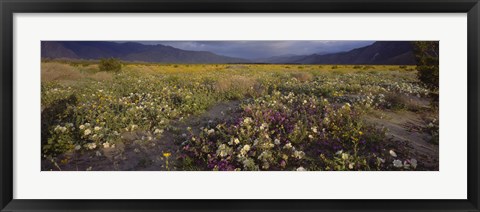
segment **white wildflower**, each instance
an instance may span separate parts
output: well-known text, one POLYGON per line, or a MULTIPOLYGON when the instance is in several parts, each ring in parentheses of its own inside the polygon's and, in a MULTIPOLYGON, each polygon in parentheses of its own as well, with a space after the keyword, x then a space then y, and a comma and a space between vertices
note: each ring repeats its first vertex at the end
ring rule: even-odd
POLYGON ((228 155, 230 151, 230 149, 226 146, 228 145, 222 144, 218 147, 216 154, 220 156, 220 157, 224 157, 228 156, 228 155))
POLYGON ((403 166, 402 161, 400 160, 394 160, 393 163, 394 167, 395 167, 399 168, 403 166))
POLYGON ((131 127, 131 131, 136 130, 138 127, 138 125, 131 125, 130 129, 131 127))
POLYGON ((242 121, 246 124, 252 123, 254 121, 249 117, 246 118, 242 121))
POLYGON ((87 146, 86 147, 91 150, 96 148, 96 143, 89 143, 85 145, 87 146))
POLYGON ((302 159, 305 155, 306 154, 302 151, 295 151, 294 153, 294 157, 299 158, 297 159, 302 159))
POLYGON ((246 155, 250 149, 250 146, 249 145, 245 145, 240 151, 240 155, 238 156, 242 157, 246 155))
POLYGON ((268 124, 266 123, 262 123, 261 127, 260 125, 260 130, 263 130, 267 128, 268 126, 268 124))
POLYGON ((298 171, 306 171, 306 169, 302 167, 299 167, 295 170, 298 171))
POLYGON ((84 131, 84 135, 87 136, 91 134, 91 131, 92 130, 88 129, 84 131))
POLYGON ((284 148, 291 149, 289 148, 293 148, 292 147, 291 143, 287 143, 284 148))
POLYGON ((280 144, 280 140, 279 139, 275 139, 274 142, 275 145, 279 145, 280 144))
POLYGON ((418 164, 417 165, 417 160, 415 159, 411 159, 410 162, 411 166, 415 169, 416 168, 418 164))
POLYGON ((397 157, 397 154, 392 150, 390 150, 389 153, 392 157, 397 157))
POLYGON ((110 148, 110 143, 109 142, 105 142, 104 144, 103 142, 103 147, 106 148, 110 148))
POLYGON ((353 169, 354 167, 354 163, 349 163, 349 169, 353 169))

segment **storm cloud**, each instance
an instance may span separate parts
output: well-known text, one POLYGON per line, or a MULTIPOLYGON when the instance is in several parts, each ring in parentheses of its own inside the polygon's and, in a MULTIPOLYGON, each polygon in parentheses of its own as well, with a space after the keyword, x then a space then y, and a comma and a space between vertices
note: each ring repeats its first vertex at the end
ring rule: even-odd
POLYGON ((342 41, 309 40, 305 41, 135 41, 143 44, 154 45, 159 44, 166 45, 185 50, 202 51, 209 51, 221 55, 250 59, 265 58, 276 56, 291 55, 303 55, 332 53, 346 51, 372 44, 375 41, 342 41))

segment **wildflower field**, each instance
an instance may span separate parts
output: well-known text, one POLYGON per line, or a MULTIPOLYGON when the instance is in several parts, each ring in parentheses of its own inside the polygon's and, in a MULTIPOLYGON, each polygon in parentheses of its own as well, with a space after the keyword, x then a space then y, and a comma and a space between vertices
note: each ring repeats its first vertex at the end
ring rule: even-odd
POLYGON ((439 95, 418 83, 416 66, 314 65, 213 64, 209 65, 165 64, 124 64, 119 72, 102 72, 96 63, 78 64, 74 63, 49 61, 42 63, 41 108, 42 112, 41 135, 42 170, 93 170, 98 170, 227 171, 255 171, 268 170, 272 171, 423 170, 438 170, 438 144, 439 136, 438 101, 432 96, 439 95))

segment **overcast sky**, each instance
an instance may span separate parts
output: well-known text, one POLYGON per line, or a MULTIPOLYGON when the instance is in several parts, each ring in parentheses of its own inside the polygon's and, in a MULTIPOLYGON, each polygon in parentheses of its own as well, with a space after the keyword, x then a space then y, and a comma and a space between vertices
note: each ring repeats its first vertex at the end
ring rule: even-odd
POLYGON ((305 55, 317 53, 329 53, 345 51, 369 45, 375 41, 318 41, 136 41, 144 44, 148 44, 152 45, 157 44, 162 44, 185 50, 204 51, 209 51, 218 54, 227 56, 251 59, 258 58, 265 58, 274 56, 289 55, 293 54, 298 55, 305 55))

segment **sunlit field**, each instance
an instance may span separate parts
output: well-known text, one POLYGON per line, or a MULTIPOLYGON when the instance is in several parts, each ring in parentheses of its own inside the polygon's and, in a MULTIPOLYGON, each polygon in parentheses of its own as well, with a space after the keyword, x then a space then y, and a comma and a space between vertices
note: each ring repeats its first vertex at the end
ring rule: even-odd
POLYGON ((438 170, 438 102, 430 91, 418 82, 415 66, 315 65, 278 65, 228 64, 206 65, 158 64, 124 64, 120 72, 101 72, 95 63, 44 62, 41 66, 42 76, 41 95, 42 125, 42 170, 64 171, 69 170, 146 170, 179 171, 236 170, 249 171, 268 170, 275 171, 424 170, 438 170))

